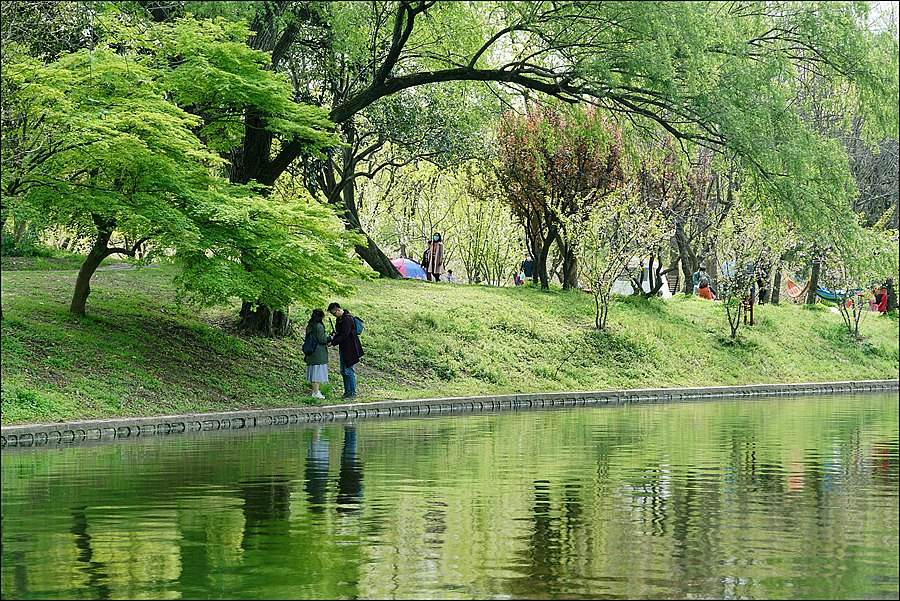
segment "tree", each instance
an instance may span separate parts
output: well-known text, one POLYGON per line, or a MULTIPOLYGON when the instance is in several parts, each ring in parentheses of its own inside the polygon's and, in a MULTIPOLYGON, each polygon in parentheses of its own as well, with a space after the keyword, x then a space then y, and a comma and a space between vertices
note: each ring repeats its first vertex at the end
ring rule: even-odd
POLYGON ((597 110, 577 111, 563 111, 537 105, 524 118, 510 111, 504 116, 498 136, 498 182, 506 192, 505 198, 513 213, 525 228, 529 249, 535 259, 535 281, 540 281, 542 289, 548 288, 547 259, 551 244, 558 243, 563 257, 563 288, 575 287, 577 274, 574 247, 577 242, 575 232, 590 213, 592 207, 619 185, 623 179, 622 162, 623 145, 620 133, 597 110))
POLYGON ((751 289, 764 272, 762 267, 770 262, 764 239, 764 224, 761 215, 745 205, 739 210, 732 210, 724 221, 717 237, 716 251, 722 262, 722 268, 718 280, 717 294, 729 324, 731 340, 735 339, 749 306, 753 301, 751 289))
MULTIPOLYGON (((817 72, 833 87, 847 85, 872 109, 873 120, 896 128, 897 100, 896 44, 877 44, 876 34, 867 29, 867 6, 860 3, 702 3, 506 2, 474 3, 401 0, 375 3, 339 2, 325 3, 285 2, 225 3, 233 18, 242 18, 252 10, 253 47, 272 51, 271 69, 290 72, 297 98, 327 107, 351 148, 364 152, 368 145, 355 144, 359 130, 353 121, 370 107, 405 90, 461 82, 480 82, 553 96, 572 103, 594 102, 643 129, 663 129, 679 141, 689 141, 739 157, 771 190, 770 200, 786 218, 814 221, 817 207, 838 207, 840 177, 822 178, 819 173, 835 169, 830 154, 819 155, 821 136, 813 135, 799 119, 794 96, 801 68, 817 72)), ((246 179, 269 185, 303 154, 304 144, 262 129, 253 111, 246 111, 243 150, 246 179)), ((323 177, 337 200, 337 190, 351 194, 356 155, 351 152, 342 155, 344 177, 323 177)), ((370 244, 360 249, 370 264, 383 275, 397 276, 382 253, 370 244)), ((349 228, 360 229, 349 210, 343 215, 349 228)), ((154 18, 166 18, 165 11, 151 10, 154 18)), ((221 10, 222 3, 207 3, 211 9, 221 10)), ((334 161, 323 165, 326 172, 333 169, 334 161)))
POLYGON ((630 260, 643 256, 658 243, 665 233, 665 224, 657 208, 643 201, 633 187, 619 193, 604 196, 593 209, 588 220, 581 225, 578 238, 579 263, 581 275, 593 294, 595 309, 595 328, 606 329, 611 291, 615 280, 625 271, 630 260))
MULTIPOLYGON (((29 56, 43 61, 55 60, 62 52, 73 52, 91 41, 84 33, 90 22, 90 11, 84 3, 65 3, 45 1, 27 2, 12 0, 0 4, 0 120, 0 128, 6 132, 17 131, 16 135, 3 135, 2 155, 0 159, 2 163, 0 199, 0 230, 5 229, 8 218, 16 213, 15 201, 22 178, 55 153, 53 133, 41 120, 28 120, 29 112, 18 92, 18 88, 10 77, 4 76, 5 68, 29 56)), ((32 220, 40 218, 36 215, 18 212, 15 236, 17 244, 32 220)), ((32 233, 38 234, 42 224, 36 223, 32 233)))
POLYGON ((673 223, 674 234, 673 239, 677 249, 683 282, 682 291, 686 294, 693 294, 692 275, 707 258, 714 247, 716 230, 733 205, 733 193, 737 183, 734 163, 728 165, 726 161, 717 161, 717 156, 706 148, 696 147, 692 153, 690 165, 679 185, 683 192, 675 197, 668 213, 673 223))
POLYGON ((838 297, 837 304, 844 324, 850 336, 855 340, 860 340, 859 325, 869 308, 868 302, 873 288, 879 288, 886 279, 897 273, 900 262, 900 251, 895 234, 890 231, 868 230, 840 250, 832 250, 825 258, 825 267, 822 271, 822 279, 826 284, 838 297))
MULTIPOLYGON (((690 194, 682 162, 674 150, 671 139, 664 139, 661 143, 651 140, 637 145, 637 149, 631 152, 640 157, 634 177, 635 189, 639 200, 644 206, 654 209, 658 217, 670 223, 674 228, 676 241, 680 228, 683 235, 683 225, 682 216, 678 211, 683 211, 690 194)), ((657 296, 663 285, 663 276, 677 271, 678 254, 674 254, 669 266, 664 269, 663 248, 660 240, 656 240, 653 245, 647 248, 648 260, 647 270, 648 282, 648 290, 644 293, 642 286, 644 271, 639 260, 637 277, 632 276, 632 284, 636 294, 640 294, 646 298, 657 296)))
MULTIPOLYGON (((108 45, 65 55, 46 66, 26 57, 4 69, 28 113, 23 121, 43 123, 54 137, 44 146, 54 151, 34 169, 16 171, 18 202, 31 207, 54 222, 72 227, 94 240, 90 251, 78 274, 70 310, 83 316, 93 273, 105 257, 118 253, 132 256, 149 244, 147 258, 165 255, 169 250, 188 267, 180 279, 186 290, 207 290, 206 298, 220 301, 230 295, 286 303, 324 289, 345 289, 334 275, 361 273, 345 255, 343 237, 321 226, 321 211, 305 198, 290 205, 261 199, 252 187, 231 184, 218 175, 225 162, 208 147, 227 147, 228 129, 184 112, 172 100, 203 105, 215 92, 202 93, 195 69, 211 69, 199 52, 172 69, 168 60, 162 66, 150 52, 130 54, 122 48, 126 38, 115 51, 108 45), (248 272, 240 279, 233 275, 235 267, 248 272)), ((302 124, 303 107, 284 105, 292 118, 284 127, 322 144, 330 138, 314 119, 302 124)), ((20 136, 10 146, 36 147, 29 129, 4 131, 4 147, 8 136, 20 136)), ((228 60, 246 77, 253 65, 242 64, 236 51, 228 60)), ((215 105, 216 115, 225 118, 224 103, 215 105)), ((204 81, 215 86, 223 82, 213 77, 204 81)), ((199 44, 196 37, 186 43, 199 44)))
POLYGON ((464 190, 455 208, 455 218, 458 223, 457 243, 459 247, 459 257, 465 268, 466 276, 470 283, 484 283, 501 286, 518 267, 524 245, 519 225, 504 200, 504 193, 497 184, 495 168, 479 160, 459 171, 457 180, 464 190))
POLYGON ((360 186, 360 217, 371 222, 372 226, 369 230, 379 246, 393 248, 402 256, 420 261, 425 245, 436 232, 440 232, 445 242, 444 265, 448 264, 455 254, 458 231, 452 214, 462 192, 455 182, 451 171, 443 171, 437 166, 423 161, 413 163, 387 172, 372 185, 360 186), (378 202, 370 207, 361 203, 363 195, 382 195, 378 202))

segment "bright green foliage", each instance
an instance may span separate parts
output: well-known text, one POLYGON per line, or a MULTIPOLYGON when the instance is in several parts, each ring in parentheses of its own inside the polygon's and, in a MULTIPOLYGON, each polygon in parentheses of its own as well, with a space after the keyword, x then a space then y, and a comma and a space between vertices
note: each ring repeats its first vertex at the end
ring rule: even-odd
POLYGON ((735 339, 743 320, 747 319, 746 313, 751 292, 751 287, 762 272, 762 265, 767 259, 765 246, 763 242, 764 226, 761 217, 741 205, 730 212, 720 227, 717 238, 717 254, 721 263, 718 284, 717 298, 728 320, 731 338, 735 339))
POLYGON ((900 254, 896 232, 887 232, 878 228, 866 229, 864 235, 857 236, 838 248, 829 248, 823 254, 824 267, 821 279, 826 287, 835 292, 839 296, 838 308, 850 336, 857 340, 860 336, 859 325, 869 310, 869 300, 873 298, 873 290, 880 288, 888 278, 897 277, 900 254))
POLYGON ((201 137, 210 148, 221 151, 232 149, 243 140, 245 111, 251 110, 260 121, 257 125, 272 132, 291 137, 302 143, 307 152, 316 153, 337 143, 337 138, 327 132, 334 128, 323 109, 294 102, 292 88, 286 76, 267 70, 270 60, 269 54, 249 47, 245 41, 252 35, 246 23, 229 21, 223 18, 203 20, 188 17, 144 27, 129 24, 123 16, 113 12, 102 15, 103 44, 127 51, 129 57, 158 69, 161 84, 175 104, 202 118, 201 137))
MULTIPOLYGON (((797 100, 802 91, 803 74, 810 71, 820 74, 823 83, 860 102, 858 106, 885 130, 897 127, 897 43, 888 36, 871 34, 865 27, 865 9, 863 4, 814 2, 731 3, 687 2, 647 3, 643 2, 563 3, 554 9, 547 3, 510 4, 519 21, 541 24, 540 37, 549 45, 564 48, 573 88, 589 94, 616 113, 629 114, 639 122, 661 125, 682 140, 713 146, 738 156, 766 194, 763 198, 783 216, 808 229, 819 229, 837 239, 856 224, 846 199, 855 193, 843 148, 816 133, 801 119, 797 100)), ((530 52, 529 42, 536 36, 529 31, 518 35, 524 52, 530 52)))
POLYGON ((329 207, 304 195, 293 199, 249 195, 239 203, 223 202, 204 225, 202 243, 176 255, 184 269, 176 278, 190 298, 202 304, 224 303, 234 296, 250 302, 256 301, 275 307, 287 307, 296 302, 311 306, 322 305, 330 293, 348 294, 352 288, 345 280, 349 277, 364 275, 364 271, 357 260, 348 259, 348 253, 358 238, 346 232, 329 207))
POLYGON ((251 188, 229 183, 222 175, 226 163, 213 149, 223 151, 237 144, 234 127, 221 124, 240 117, 237 107, 251 106, 265 117, 269 126, 305 141, 311 153, 335 143, 323 111, 291 102, 289 87, 281 78, 263 69, 266 56, 235 40, 246 34, 246 28, 221 22, 197 22, 186 19, 141 35, 111 19, 108 30, 120 35, 117 45, 110 39, 93 49, 65 55, 47 66, 24 57, 4 70, 4 83, 16 90, 17 103, 26 109, 20 130, 4 131, 4 144, 26 149, 10 170, 4 169, 3 191, 11 189, 6 178, 16 181, 14 205, 45 215, 52 224, 62 224, 96 240, 94 256, 102 257, 117 251, 133 255, 148 240, 146 260, 163 255, 185 263, 186 269, 179 280, 194 301, 221 302, 234 295, 251 302, 264 298, 278 306, 288 306, 295 299, 312 300, 331 290, 347 291, 339 282, 342 276, 361 273, 357 262, 349 259, 348 250, 355 240, 341 234, 335 216, 306 195, 264 200, 251 188), (112 232, 125 246, 107 247, 103 232, 112 232), (46 139, 34 140, 34 131, 48 132, 46 139), (42 131, 26 125, 38 122, 42 131))
POLYGON ((20 88, 19 95, 31 111, 31 118, 48 124, 51 138, 45 142, 57 151, 42 164, 39 171, 28 174, 22 185, 22 203, 32 205, 56 221, 88 234, 95 230, 94 218, 115 220, 120 235, 134 240, 152 234, 159 247, 188 243, 199 238, 196 224, 191 221, 189 211, 212 200, 210 187, 218 183, 209 171, 222 161, 206 149, 192 131, 200 122, 167 100, 151 69, 128 61, 105 48, 66 55, 48 66, 27 60, 10 66, 5 74, 20 88))
POLYGON ((251 49, 245 42, 251 34, 246 24, 229 22, 223 19, 204 21, 187 18, 157 26, 153 31, 160 61, 169 61, 176 57, 174 67, 166 71, 165 86, 173 92, 173 101, 204 118, 202 135, 211 147, 222 150, 232 148, 241 142, 244 131, 243 114, 248 109, 256 111, 263 121, 261 125, 270 131, 297 139, 310 154, 336 144, 337 139, 326 132, 334 128, 324 109, 292 101, 293 91, 287 77, 264 69, 271 59, 267 53, 251 49))

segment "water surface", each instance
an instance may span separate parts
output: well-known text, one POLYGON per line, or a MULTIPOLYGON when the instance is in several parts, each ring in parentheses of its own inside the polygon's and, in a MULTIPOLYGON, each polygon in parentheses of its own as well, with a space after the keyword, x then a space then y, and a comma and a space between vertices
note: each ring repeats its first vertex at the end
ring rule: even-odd
POLYGON ((3 598, 818 598, 898 598, 898 400, 893 394, 740 400, 442 417, 173 437, 88 446, 8 451, 2 453, 2 558, 0 589, 3 598))

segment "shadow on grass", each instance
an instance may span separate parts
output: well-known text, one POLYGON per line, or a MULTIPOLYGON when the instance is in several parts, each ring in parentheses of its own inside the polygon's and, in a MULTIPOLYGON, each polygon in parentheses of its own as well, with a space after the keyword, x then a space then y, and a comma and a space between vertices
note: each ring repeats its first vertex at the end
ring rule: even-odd
POLYGON ((633 295, 629 296, 619 296, 613 297, 615 302, 623 306, 630 307, 639 312, 660 316, 667 314, 668 310, 664 300, 657 297, 645 298, 639 295, 633 295))
POLYGON ((729 352, 733 355, 742 357, 746 357, 751 354, 760 350, 760 345, 755 341, 748 339, 739 332, 737 338, 732 338, 726 334, 719 334, 715 336, 715 340, 719 347, 729 352))

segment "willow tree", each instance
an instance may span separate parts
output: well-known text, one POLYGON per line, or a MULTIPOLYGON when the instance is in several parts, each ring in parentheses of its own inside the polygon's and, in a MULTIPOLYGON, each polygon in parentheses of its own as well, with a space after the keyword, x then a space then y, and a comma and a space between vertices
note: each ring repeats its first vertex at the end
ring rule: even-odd
MULTIPOLYGON (((676 139, 736 155, 774 192, 768 196, 787 219, 816 221, 816 206, 834 207, 845 193, 831 180, 811 185, 832 157, 817 154, 822 139, 797 118, 796 94, 801 70, 815 70, 829 86, 853 88, 859 101, 872 107, 873 120, 897 127, 897 44, 877 46, 877 34, 867 29, 867 4, 820 2, 714 3, 710 2, 626 3, 563 1, 482 2, 476 3, 400 0, 393 2, 327 2, 188 3, 191 9, 225 10, 235 18, 249 18, 256 35, 250 39, 253 47, 271 52, 271 69, 289 72, 298 99, 319 104, 339 126, 349 149, 318 165, 307 162, 307 168, 328 171, 339 161, 343 167, 332 194, 352 188, 357 159, 381 140, 359 141, 359 120, 371 106, 407 90, 471 81, 554 96, 570 103, 595 103, 647 130, 665 131, 676 139)), ((262 128, 266 118, 251 110, 245 111, 243 141, 234 164, 244 164, 241 179, 270 184, 304 155, 303 141, 262 128)), ((396 275, 381 251, 369 244, 358 248, 372 267, 384 275, 396 275)), ((343 216, 349 229, 359 230, 350 210, 343 216)), ((152 9, 153 18, 167 19, 175 12, 152 9)), ((464 107, 472 94, 457 95, 464 107)))

